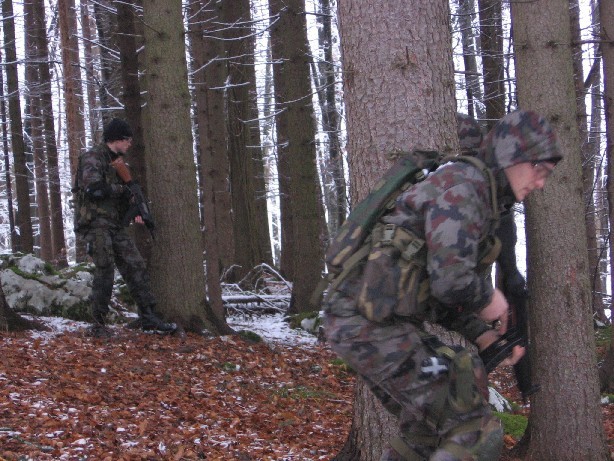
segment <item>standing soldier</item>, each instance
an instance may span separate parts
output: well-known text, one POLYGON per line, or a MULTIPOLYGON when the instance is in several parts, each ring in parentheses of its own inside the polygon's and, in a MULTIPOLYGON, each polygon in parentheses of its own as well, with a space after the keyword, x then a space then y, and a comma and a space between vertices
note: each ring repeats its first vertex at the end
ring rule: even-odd
MULTIPOLYGON (((458 332, 483 351, 498 340, 507 330, 508 304, 503 292, 493 287, 488 274, 500 247, 495 232, 500 212, 512 203, 523 201, 531 191, 544 188, 547 178, 561 158, 552 129, 546 120, 533 112, 517 110, 502 118, 486 137, 474 158, 446 163, 398 196, 394 207, 383 216, 371 235, 371 253, 326 297, 324 327, 330 346, 362 377, 385 408, 399 418, 401 436, 393 440, 381 459, 387 461, 489 461, 498 459, 502 448, 503 434, 499 420, 492 415, 488 405, 487 377, 481 359, 463 348, 448 346, 424 331, 424 321, 431 321, 458 332)), ((524 355, 524 348, 516 346, 502 365, 514 365, 524 355)))
MULTIPOLYGON (((93 325, 88 332, 95 337, 108 337, 112 334, 105 325, 105 319, 109 309, 108 305, 112 295, 115 265, 126 282, 132 296, 136 302, 142 329, 172 334, 176 328, 175 324, 166 323, 159 318, 155 312, 156 299, 152 293, 150 279, 143 259, 127 232, 125 218, 131 204, 135 199, 129 186, 119 176, 114 166, 114 162, 122 162, 122 157, 132 145, 132 130, 126 122, 114 117, 103 130, 103 143, 80 155, 74 191, 76 195, 75 231, 82 236, 95 265, 93 287, 90 299, 93 325)), ((136 215, 133 222, 143 224, 143 216, 136 215)))

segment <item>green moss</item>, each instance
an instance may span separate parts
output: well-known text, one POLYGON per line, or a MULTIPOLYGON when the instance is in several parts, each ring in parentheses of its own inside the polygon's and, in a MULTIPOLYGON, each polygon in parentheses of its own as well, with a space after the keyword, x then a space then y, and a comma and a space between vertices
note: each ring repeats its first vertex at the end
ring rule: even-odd
POLYGON ((527 426, 528 420, 526 416, 507 413, 501 413, 495 412, 494 414, 501 419, 503 425, 504 433, 509 435, 513 437, 518 440, 523 436, 527 426))
POLYGON ((349 374, 355 374, 354 370, 341 358, 335 358, 330 361, 334 373, 342 376, 349 374))
MULTIPOLYGON (((301 312, 295 315, 289 316, 289 321, 290 327, 294 329, 296 328, 300 328, 302 320, 307 319, 317 319, 319 315, 319 311, 309 311, 305 312, 301 312)), ((317 321, 316 326, 317 328, 317 321)))
POLYGON ((242 330, 238 332, 238 334, 241 338, 249 342, 256 343, 262 342, 262 337, 256 333, 248 330, 242 330))
POLYGON ((91 322, 92 319, 89 307, 89 302, 85 301, 74 304, 75 305, 70 306, 64 306, 52 305, 50 311, 50 315, 78 321, 82 321, 91 322))

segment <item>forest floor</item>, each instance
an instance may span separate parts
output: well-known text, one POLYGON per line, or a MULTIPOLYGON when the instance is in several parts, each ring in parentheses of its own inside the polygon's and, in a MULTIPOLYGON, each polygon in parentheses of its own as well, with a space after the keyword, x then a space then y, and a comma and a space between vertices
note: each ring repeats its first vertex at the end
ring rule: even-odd
MULTIPOLYGON (((351 424, 354 377, 326 346, 315 342, 276 340, 254 343, 237 336, 208 338, 189 334, 184 337, 152 335, 116 327, 115 336, 108 340, 89 338, 80 327, 52 334, 0 333, 0 461, 61 460, 133 461, 140 460, 200 460, 238 461, 263 460, 289 461, 331 460, 343 445, 351 424)), ((603 405, 604 422, 611 449, 614 453, 614 404, 603 405)), ((521 400, 514 387, 506 384, 498 391, 521 406, 521 400)), ((510 371, 504 369, 491 376, 496 383, 514 383, 510 371)), ((507 436, 506 444, 510 449, 517 441, 507 436)), ((515 459, 508 453, 504 459, 509 461, 515 459)))

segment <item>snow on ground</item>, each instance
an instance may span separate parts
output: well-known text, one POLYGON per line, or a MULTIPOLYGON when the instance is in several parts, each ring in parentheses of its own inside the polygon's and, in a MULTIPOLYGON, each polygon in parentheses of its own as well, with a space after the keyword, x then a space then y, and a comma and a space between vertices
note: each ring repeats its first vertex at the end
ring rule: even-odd
MULTIPOLYGON (((313 335, 301 329, 292 329, 286 321, 283 313, 276 313, 274 314, 260 314, 256 315, 234 314, 228 317, 227 321, 230 327, 236 331, 247 330, 254 332, 260 336, 267 342, 291 345, 315 345, 318 339, 313 335)), ((69 332, 76 331, 88 328, 91 324, 84 322, 80 322, 57 317, 34 317, 38 320, 44 323, 52 331, 33 331, 30 333, 33 339, 44 340, 64 332, 69 332)), ((124 328, 120 325, 115 325, 110 328, 124 328)), ((34 318, 29 316, 23 317, 34 318)))

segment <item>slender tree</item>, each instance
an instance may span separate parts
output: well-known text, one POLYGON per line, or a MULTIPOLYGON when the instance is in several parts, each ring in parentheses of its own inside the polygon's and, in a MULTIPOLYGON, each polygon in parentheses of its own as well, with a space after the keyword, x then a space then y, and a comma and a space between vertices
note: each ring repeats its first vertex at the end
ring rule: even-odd
POLYGON ((100 129, 101 124, 99 123, 101 119, 100 111, 94 110, 97 106, 96 90, 99 80, 94 68, 95 57, 93 47, 94 40, 92 31, 93 23, 93 19, 90 11, 89 0, 80 0, 80 6, 83 55, 83 65, 85 69, 86 78, 85 82, 87 106, 88 108, 89 132, 92 139, 97 140, 96 134, 100 129))
MULTIPOLYGON (((438 150, 444 154, 458 151, 458 140, 456 134, 454 83, 448 2, 444 0, 425 2, 419 0, 403 1, 380 0, 369 2, 352 0, 339 3, 339 18, 344 71, 344 92, 347 111, 348 153, 352 202, 356 202, 366 195, 390 164, 386 154, 399 150, 409 150, 418 147, 438 150)), ((352 429, 347 442, 336 460, 377 460, 390 435, 397 433, 394 419, 381 411, 381 407, 361 381, 356 396, 352 429)))
POLYGON ((152 280, 159 303, 159 308, 166 317, 173 319, 186 329, 199 332, 204 326, 213 333, 224 333, 231 330, 224 320, 216 317, 206 299, 200 226, 190 113, 190 105, 181 0, 173 0, 162 3, 154 0, 144 0, 143 5, 144 36, 145 42, 144 50, 147 93, 146 97, 145 128, 148 155, 146 161, 150 196, 157 227, 157 236, 150 263, 152 280))
MULTIPOLYGON (((614 251, 612 247, 614 240, 614 4, 610 1, 599 0, 599 9, 601 28, 600 38, 603 42, 602 48, 604 92, 604 109, 606 128, 606 155, 608 172, 607 188, 609 213, 610 273, 614 273, 614 251)), ((602 387, 610 392, 614 392, 614 327, 611 328, 612 336, 609 348, 604 362, 600 370, 600 375, 602 387)), ((614 311, 610 302, 611 320, 614 320, 614 311)), ((614 290, 614 279, 610 288, 614 290)))
POLYGON ((36 215, 38 226, 38 232, 36 236, 39 249, 37 255, 45 261, 52 261, 53 257, 49 196, 48 189, 48 177, 45 151, 44 132, 41 99, 40 69, 38 63, 39 59, 35 34, 25 33, 36 28, 35 13, 32 2, 24 2, 25 67, 25 89, 26 100, 25 110, 26 116, 24 130, 27 135, 26 150, 30 152, 33 158, 35 191, 35 204, 34 211, 36 215))
POLYGON ((502 11, 501 0, 478 0, 479 9, 481 54, 483 64, 485 113, 487 130, 491 129, 498 120, 505 115, 504 57, 503 52, 502 11))
POLYGON ((52 255, 52 261, 59 267, 67 266, 67 256, 64 229, 59 164, 52 93, 48 46, 48 40, 46 30, 45 5, 43 0, 31 0, 32 4, 33 27, 29 32, 32 36, 38 67, 38 73, 40 88, 41 113, 47 164, 47 172, 49 183, 49 199, 51 223, 52 255))
MULTIPOLYGON (((18 237, 16 230, 15 224, 13 202, 12 181, 10 171, 10 152, 8 143, 7 112, 4 90, 4 73, 0 69, 0 118, 2 125, 2 143, 4 166, 6 195, 7 203, 7 209, 10 234, 9 233, 10 247, 13 252, 17 251, 15 247, 18 237)), ((0 49, 0 62, 2 62, 2 52, 0 49)))
POLYGON ((475 15, 475 0, 459 0, 458 10, 458 21, 460 29, 463 53, 464 75, 467 97, 467 113, 471 116, 480 120, 484 118, 484 112, 482 102, 482 93, 479 76, 477 62, 477 54, 474 29, 473 28, 473 19, 475 15))
POLYGON ((25 146, 23 134, 23 125, 21 117, 21 106, 19 82, 18 77, 15 26, 12 0, 2 0, 2 15, 4 36, 6 79, 10 127, 11 145, 13 153, 16 196, 17 203, 15 224, 17 240, 14 245, 15 250, 32 254, 34 245, 32 224, 30 212, 30 201, 28 177, 28 169, 26 163, 25 146))
POLYGON ((328 213, 328 231, 330 235, 335 234, 339 227, 345 220, 347 208, 347 192, 341 147, 340 118, 340 111, 338 106, 336 86, 338 73, 336 70, 338 66, 333 57, 334 46, 333 27, 334 8, 330 0, 320 0, 320 11, 317 17, 319 25, 318 32, 318 39, 319 45, 322 50, 323 58, 317 62, 317 69, 313 71, 313 76, 316 80, 322 123, 322 129, 327 139, 327 145, 325 150, 328 154, 322 173, 324 178, 324 198, 328 213))
MULTIPOLYGON (((117 13, 117 33, 115 40, 119 51, 122 87, 121 101, 126 115, 126 119, 130 125, 134 134, 131 148, 126 158, 132 169, 143 184, 143 188, 147 193, 147 175, 145 165, 145 143, 143 138, 142 109, 143 100, 141 94, 142 89, 139 75, 139 71, 142 58, 138 51, 142 44, 142 31, 137 30, 137 25, 142 23, 141 19, 136 11, 140 2, 134 1, 130 3, 121 0, 113 0, 117 13)), ((133 230, 135 241, 140 252, 146 261, 150 261, 152 242, 150 233, 142 226, 135 226, 133 230)))
POLYGON ((512 3, 512 19, 519 106, 542 114, 551 121, 559 137, 560 146, 565 158, 543 192, 531 195, 527 203, 527 228, 528 280, 531 303, 530 329, 533 341, 534 370, 543 389, 532 398, 529 452, 529 459, 570 461, 579 459, 604 460, 608 459, 599 403, 594 335, 592 328, 585 225, 580 153, 581 139, 578 131, 571 48, 569 3, 565 0, 552 0, 546 3, 512 3))

